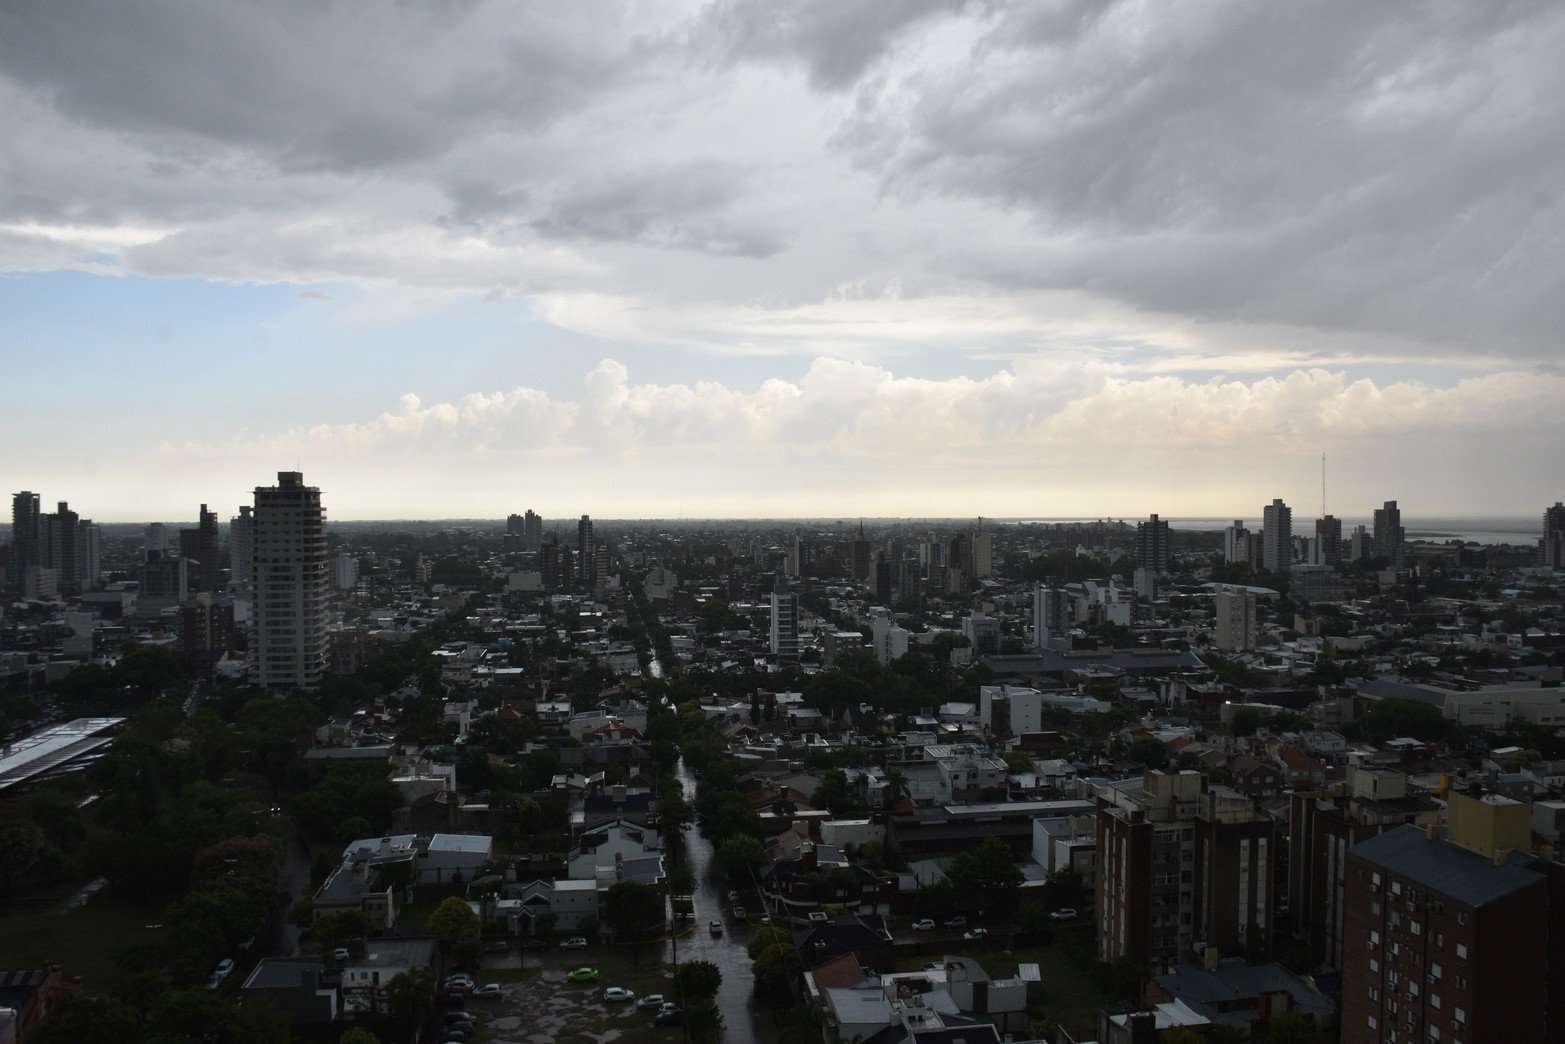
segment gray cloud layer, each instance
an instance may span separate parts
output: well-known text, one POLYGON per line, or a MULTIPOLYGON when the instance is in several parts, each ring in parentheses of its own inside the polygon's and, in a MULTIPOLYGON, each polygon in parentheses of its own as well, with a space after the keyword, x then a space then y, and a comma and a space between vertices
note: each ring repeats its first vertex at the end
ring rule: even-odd
POLYGON ((759 301, 802 305, 891 288, 903 299, 1070 291, 1123 307, 1191 319, 1385 337, 1415 354, 1553 360, 1565 320, 1565 180, 1565 7, 1554 3, 1298 4, 934 2, 511 5, 479 2, 372 4, 174 0, 148 4, 13 0, 0 15, 0 268, 53 268, 108 243, 129 267, 156 274, 296 281, 336 279, 526 295, 591 293, 744 311, 759 301))

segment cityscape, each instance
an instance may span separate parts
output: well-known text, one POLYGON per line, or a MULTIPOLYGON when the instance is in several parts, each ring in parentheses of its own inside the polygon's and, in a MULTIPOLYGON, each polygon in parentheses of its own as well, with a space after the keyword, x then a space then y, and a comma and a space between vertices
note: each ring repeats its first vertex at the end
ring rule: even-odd
POLYGON ((121 1020, 195 1026, 231 1040, 636 1039, 1114 1041, 1379 1039, 1392 1026, 1442 1040, 1549 1040, 1561 1018, 1560 838, 1565 822, 1565 507, 1556 501, 1510 543, 1410 533, 1397 500, 1384 501, 1363 524, 1297 519, 1281 498, 1218 529, 1187 520, 659 520, 547 519, 529 508, 497 521, 329 522, 330 492, 282 470, 229 513, 199 505, 195 523, 99 524, 32 491, 16 492, 0 558, 5 899, 0 946, 28 962, 3 980, 15 1040, 111 1040, 121 1020), (158 998, 137 1017, 131 990, 158 998))
POLYGON ((434 3, 5 0, 0 29, 0 1044, 1560 1044, 1565 1041, 1565 459, 1565 3, 1280 4, 1209 0, 458 0, 434 3))

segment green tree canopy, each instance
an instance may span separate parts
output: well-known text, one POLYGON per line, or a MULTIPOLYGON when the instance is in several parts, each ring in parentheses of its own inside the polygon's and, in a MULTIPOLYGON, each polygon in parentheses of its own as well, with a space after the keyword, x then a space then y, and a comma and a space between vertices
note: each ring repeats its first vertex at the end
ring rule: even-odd
POLYGON ((426 922, 426 929, 443 945, 449 947, 465 938, 477 938, 481 929, 480 919, 465 900, 459 897, 452 896, 443 900, 429 916, 426 922))

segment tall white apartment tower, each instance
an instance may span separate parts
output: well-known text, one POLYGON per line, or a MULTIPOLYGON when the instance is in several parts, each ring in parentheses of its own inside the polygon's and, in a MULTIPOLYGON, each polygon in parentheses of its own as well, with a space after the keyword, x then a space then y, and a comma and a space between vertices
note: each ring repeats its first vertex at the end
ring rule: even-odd
POLYGON ((1262 567, 1272 572, 1283 572, 1291 570, 1293 554, 1293 542, 1291 509, 1280 499, 1275 499, 1263 509, 1263 532, 1262 567))
POLYGON ((279 472, 277 486, 254 489, 251 560, 254 597, 249 650, 251 682, 266 688, 312 688, 318 685, 327 665, 328 641, 326 630, 329 574, 323 511, 319 488, 304 486, 301 472, 279 472))
POLYGON ((796 592, 778 591, 771 594, 771 620, 770 643, 771 652, 784 662, 797 662, 799 658, 799 600, 796 592))

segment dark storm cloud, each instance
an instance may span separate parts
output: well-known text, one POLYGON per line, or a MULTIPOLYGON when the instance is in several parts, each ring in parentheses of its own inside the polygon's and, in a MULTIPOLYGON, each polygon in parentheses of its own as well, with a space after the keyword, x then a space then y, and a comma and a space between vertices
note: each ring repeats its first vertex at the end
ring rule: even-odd
POLYGON ((1011 209, 1029 222, 1033 235, 1017 249, 996 251, 981 243, 956 264, 964 271, 1003 285, 1088 288, 1144 307, 1214 317, 1393 330, 1441 341, 1554 351, 1565 299, 1547 289, 1561 280, 1562 182, 1557 173, 1565 148, 1565 8, 1549 3, 1490 5, 1121 4, 1091 14, 1054 7, 1042 18, 1027 5, 995 14, 970 53, 862 86, 838 141, 857 163, 906 200, 935 195, 982 200, 1011 209))
POLYGON ((584 16, 504 18, 496 8, 463 4, 358 5, 278 0, 255 5, 183 0, 138 4, 19 0, 0 10, 0 68, 15 81, 48 92, 62 113, 85 123, 107 125, 132 133, 198 137, 262 150, 281 167, 373 167, 437 154, 487 122, 526 129, 539 127, 611 84, 617 65, 584 16))

